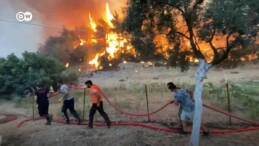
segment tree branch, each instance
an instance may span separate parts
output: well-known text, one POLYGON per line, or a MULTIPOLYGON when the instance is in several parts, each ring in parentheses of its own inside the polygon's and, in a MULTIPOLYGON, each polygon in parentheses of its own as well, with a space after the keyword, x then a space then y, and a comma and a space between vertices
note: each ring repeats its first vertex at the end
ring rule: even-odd
POLYGON ((190 37, 189 37, 183 33, 179 32, 175 32, 178 34, 179 34, 184 37, 190 40, 190 37))
POLYGON ((213 32, 208 42, 209 42, 210 45, 212 49, 214 54, 214 58, 212 62, 218 58, 219 56, 219 54, 216 48, 213 44, 212 42, 216 33, 216 29, 217 28, 213 27, 213 32))
POLYGON ((175 8, 182 13, 183 16, 185 14, 184 10, 183 10, 179 7, 175 5, 168 2, 167 3, 168 5, 174 8, 175 8))
MULTIPOLYGON (((226 50, 220 58, 216 59, 213 60, 212 65, 216 65, 220 63, 226 59, 228 58, 229 52, 232 51, 230 50, 234 48, 234 45, 230 45, 229 40, 229 39, 234 32, 230 32, 227 37, 226 39, 227 47, 226 45, 226 50)), ((234 41, 232 44, 235 43, 234 41)))
POLYGON ((186 22, 188 30, 190 37, 190 44, 193 50, 195 56, 198 58, 204 59, 205 58, 203 54, 202 54, 200 50, 197 49, 194 38, 195 36, 193 31, 193 27, 191 22, 191 18, 189 16, 185 16, 184 18, 186 22))
POLYGON ((205 1, 203 0, 196 0, 194 5, 192 9, 188 12, 188 15, 191 15, 192 11, 196 9, 198 6, 199 5, 203 3, 205 1))

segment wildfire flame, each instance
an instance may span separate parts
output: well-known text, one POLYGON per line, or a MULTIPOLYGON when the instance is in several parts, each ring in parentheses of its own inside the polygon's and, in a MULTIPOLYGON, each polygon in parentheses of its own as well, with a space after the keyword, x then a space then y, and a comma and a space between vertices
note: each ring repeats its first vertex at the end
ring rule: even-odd
MULTIPOLYGON (((129 39, 125 38, 121 34, 114 32, 111 28, 115 27, 113 23, 114 17, 111 12, 108 3, 106 3, 106 8, 105 12, 104 19, 110 29, 106 29, 106 34, 105 38, 106 46, 103 50, 94 55, 93 59, 88 62, 89 64, 94 66, 97 69, 101 69, 104 67, 100 65, 100 58, 105 55, 109 61, 110 61, 118 57, 122 53, 129 53, 135 56, 137 56, 136 50, 134 48, 130 43, 129 39)), ((174 44, 170 43, 165 34, 170 31, 170 29, 166 29, 164 34, 159 34, 154 37, 153 41, 156 46, 156 53, 161 54, 167 59, 170 57, 169 50, 174 48, 174 44)), ((207 62, 211 62, 214 58, 214 54, 208 43, 204 41, 202 41, 197 38, 196 43, 198 44, 197 47, 205 56, 207 62)), ((221 36, 223 35, 216 34, 212 42, 216 48, 224 48, 226 45, 226 36, 221 36)), ((179 47, 180 51, 192 51, 191 46, 189 40, 185 39, 186 38, 181 38, 181 43, 179 47)), ((91 30, 95 33, 97 32, 97 24, 91 16, 90 12, 89 14, 90 26, 91 30)), ((187 28, 185 24, 184 25, 180 17, 177 24, 178 29, 182 32, 187 32, 187 28)), ((244 57, 240 58, 241 61, 250 61, 259 57, 257 54, 251 54, 244 57)), ((200 61, 196 58, 191 55, 186 55, 186 59, 191 62, 197 63, 200 61)), ((95 35, 92 35, 87 41, 87 43, 98 43, 99 39, 94 38, 95 35)), ((84 45, 86 42, 82 39, 80 39, 80 46, 84 45)), ((197 30, 193 30, 196 37, 197 35, 197 30)), ((110 68, 114 64, 109 63, 110 68)), ((145 29, 144 24, 141 29, 145 29)), ((123 63, 127 63, 127 61, 123 61, 123 63)), ((141 62, 139 63, 143 64, 146 62, 141 62)), ((166 11, 165 13, 171 13, 166 11)), ((188 36, 188 34, 185 35, 188 36)))
POLYGON ((69 63, 67 62, 65 66, 67 69, 69 67, 69 63))
POLYGON ((106 20, 108 24, 111 28, 114 28, 114 25, 112 24, 112 20, 114 20, 114 18, 111 12, 110 13, 110 9, 108 3, 106 3, 106 20))
POLYGON ((89 17, 91 29, 95 32, 97 31, 96 27, 97 29, 97 26, 95 22, 92 18, 90 14, 89 12, 89 17))
POLYGON ((104 52, 102 53, 97 53, 97 55, 93 58, 95 59, 93 59, 88 63, 91 65, 95 65, 96 69, 97 67, 97 70, 100 64, 99 60, 98 62, 99 57, 104 55, 106 53, 104 52))
POLYGON ((86 41, 82 39, 80 39, 80 44, 78 45, 83 46, 86 42, 86 41))
MULTIPOLYGON (((130 53, 134 55, 136 55, 136 53, 132 45, 127 45, 125 44, 129 41, 120 34, 111 31, 106 33, 106 47, 105 51, 101 53, 97 53, 94 58, 90 61, 89 62, 90 65, 94 65, 96 68, 97 69, 102 69, 102 66, 100 66, 99 58, 105 54, 107 53, 109 61, 115 58, 116 58, 119 53, 130 53)), ((110 28, 114 28, 114 24, 113 26, 112 21, 114 18, 114 17, 110 11, 110 9, 108 3, 106 3, 106 16, 105 20, 106 22, 110 28)), ((89 16, 90 22, 94 22, 94 20, 89 16)), ((91 29, 94 31, 95 30, 93 25, 91 25, 91 29)), ((97 40, 93 39, 91 40, 95 43, 97 43, 97 40)), ((113 64, 109 64, 110 68, 112 65, 113 64)))

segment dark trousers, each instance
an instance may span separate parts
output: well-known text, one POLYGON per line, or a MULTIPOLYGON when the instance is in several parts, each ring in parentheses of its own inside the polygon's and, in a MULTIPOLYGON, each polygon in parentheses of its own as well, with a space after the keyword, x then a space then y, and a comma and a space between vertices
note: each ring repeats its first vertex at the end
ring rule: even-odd
POLYGON ((41 117, 45 117, 47 121, 47 123, 50 123, 51 118, 50 120, 50 114, 48 113, 49 105, 49 101, 48 100, 46 101, 39 101, 41 102, 37 101, 38 105, 38 110, 39 114, 41 117))
POLYGON ((69 110, 74 117, 79 121, 80 121, 80 120, 79 116, 74 108, 74 99, 69 99, 71 100, 66 100, 63 102, 62 111, 63 112, 67 122, 69 122, 69 117, 67 113, 67 109, 69 109, 69 110))
POLYGON ((108 116, 104 111, 103 106, 103 102, 101 101, 99 106, 98 108, 97 104, 92 104, 92 106, 90 110, 89 116, 89 120, 88 127, 93 127, 93 119, 96 112, 97 109, 100 114, 104 119, 108 127, 109 125, 110 127, 111 123, 108 116))

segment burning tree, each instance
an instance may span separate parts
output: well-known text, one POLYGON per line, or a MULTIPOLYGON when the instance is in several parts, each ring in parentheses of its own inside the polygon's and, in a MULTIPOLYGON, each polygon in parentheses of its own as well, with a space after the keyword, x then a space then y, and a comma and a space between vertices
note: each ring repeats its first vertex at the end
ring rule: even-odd
MULTIPOLYGON (((122 27, 134 36, 141 38, 142 37, 153 39, 156 34, 164 34, 171 44, 179 45, 180 50, 190 49, 192 56, 187 56, 187 58, 192 59, 196 58, 196 62, 199 62, 199 66, 195 78, 195 83, 196 85, 194 94, 195 100, 195 113, 191 144, 197 146, 199 142, 199 137, 202 109, 202 95, 203 81, 210 68, 221 63, 228 58, 231 51, 246 49, 254 44, 258 43, 258 19, 259 21, 258 13, 259 5, 256 0, 252 0, 248 1, 244 0, 212 0, 210 1, 202 0, 129 0, 129 6, 125 20, 122 27)), ((249 56, 257 57, 257 54, 251 55, 249 56)), ((138 40, 144 40, 143 38, 138 40)))

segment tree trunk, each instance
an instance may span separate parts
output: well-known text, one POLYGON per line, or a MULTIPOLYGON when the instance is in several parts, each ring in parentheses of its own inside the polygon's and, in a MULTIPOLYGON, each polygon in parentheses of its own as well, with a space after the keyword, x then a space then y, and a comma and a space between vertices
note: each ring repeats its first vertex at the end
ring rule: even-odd
POLYGON ((203 59, 199 59, 199 66, 195 76, 195 89, 194 93, 195 105, 194 116, 192 132, 191 139, 191 146, 198 146, 199 144, 200 128, 201 124, 202 110, 202 98, 201 100, 203 85, 203 81, 206 76, 206 75, 208 71, 211 66, 211 64, 205 63, 207 62, 203 59))

